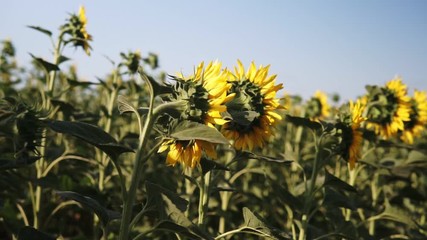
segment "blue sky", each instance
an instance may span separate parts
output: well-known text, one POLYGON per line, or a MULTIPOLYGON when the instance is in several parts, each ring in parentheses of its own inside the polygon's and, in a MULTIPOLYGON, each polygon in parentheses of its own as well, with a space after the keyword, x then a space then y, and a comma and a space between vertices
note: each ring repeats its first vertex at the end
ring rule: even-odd
POLYGON ((52 30, 55 34, 70 12, 77 12, 80 5, 85 5, 88 21, 88 32, 94 37, 92 54, 89 58, 81 51, 70 48, 65 51, 65 55, 72 58, 83 78, 95 81, 95 76, 102 77, 113 68, 105 56, 120 61, 119 53, 139 49, 145 57, 150 51, 159 55, 161 69, 170 74, 181 72, 189 75, 200 61, 220 60, 225 67, 232 68, 239 58, 247 67, 252 60, 258 65, 271 65, 270 73, 278 75, 278 81, 283 83, 285 92, 309 98, 318 88, 330 94, 337 92, 346 100, 365 93, 365 84, 383 84, 397 75, 401 76, 412 94, 413 89, 427 90, 427 1, 381 0, 372 1, 364 0, 344 1, 340 0, 302 1, 273 0, 269 1, 240 0, 196 1, 183 0, 177 1, 62 1, 54 0, 32 1, 15 0, 2 2, 0 29, 0 39, 10 38, 17 48, 19 61, 23 66, 30 62, 29 52, 50 61, 52 47, 47 37, 24 26, 37 25, 52 30))

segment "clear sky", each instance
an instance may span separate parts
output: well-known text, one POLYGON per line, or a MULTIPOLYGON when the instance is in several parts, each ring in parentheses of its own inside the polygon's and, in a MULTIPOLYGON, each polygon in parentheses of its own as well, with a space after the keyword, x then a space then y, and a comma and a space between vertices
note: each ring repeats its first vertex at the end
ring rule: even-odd
POLYGON ((95 80, 97 76, 102 77, 113 68, 105 56, 119 62, 119 53, 139 49, 145 57, 150 51, 159 54, 160 68, 170 74, 180 72, 191 74, 194 66, 203 61, 219 60, 228 68, 233 67, 239 58, 247 67, 252 60, 258 65, 271 65, 270 74, 278 74, 278 81, 284 83, 285 91, 291 94, 297 94, 307 98, 319 89, 331 94, 337 92, 346 100, 365 93, 365 84, 383 84, 398 74, 408 86, 411 94, 413 89, 427 90, 427 1, 423 0, 352 0, 321 0, 304 1, 272 0, 268 1, 236 0, 198 1, 194 0, 164 1, 131 0, 125 1, 98 1, 48 0, 38 1, 8 0, 1 3, 0 39, 10 38, 17 48, 19 61, 23 66, 30 62, 29 52, 48 60, 52 59, 50 52, 52 48, 48 37, 24 26, 37 25, 48 29, 57 34, 57 30, 72 11, 77 13, 80 5, 85 5, 88 22, 88 32, 94 37, 92 55, 88 58, 81 50, 67 49, 64 55, 71 57, 78 67, 80 75, 87 80, 95 80))

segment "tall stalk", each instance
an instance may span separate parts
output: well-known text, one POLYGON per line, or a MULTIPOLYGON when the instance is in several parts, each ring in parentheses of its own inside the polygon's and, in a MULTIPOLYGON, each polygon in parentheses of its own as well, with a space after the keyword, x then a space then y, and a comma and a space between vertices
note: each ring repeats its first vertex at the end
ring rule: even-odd
MULTIPOLYGON (((51 107, 51 99, 54 94, 54 84, 56 77, 56 71, 51 71, 50 73, 46 72, 46 77, 47 89, 43 93, 43 110, 48 112, 51 107)), ((46 167, 46 138, 47 130, 45 127, 42 131, 41 145, 39 149, 40 155, 40 159, 35 163, 36 169, 36 175, 37 179, 42 178, 46 167)), ((36 229, 40 227, 40 211, 42 199, 42 187, 39 185, 37 185, 34 193, 33 209, 34 216, 33 225, 36 229)), ((66 31, 61 31, 56 44, 54 52, 54 59, 53 64, 58 65, 61 54, 61 49, 63 42, 63 36, 66 31)))

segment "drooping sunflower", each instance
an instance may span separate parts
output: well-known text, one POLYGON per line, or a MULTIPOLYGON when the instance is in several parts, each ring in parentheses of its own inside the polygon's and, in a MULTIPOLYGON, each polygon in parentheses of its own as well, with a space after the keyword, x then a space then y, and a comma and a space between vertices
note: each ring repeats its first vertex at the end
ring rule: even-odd
POLYGON ((328 103, 328 99, 327 95, 323 92, 319 90, 317 90, 314 95, 307 103, 306 111, 307 117, 308 117, 314 121, 318 120, 322 120, 326 118, 330 115, 330 111, 331 107, 328 103))
MULTIPOLYGON (((210 62, 205 68, 203 62, 197 66, 194 75, 185 78, 182 74, 173 78, 175 81, 174 90, 169 100, 174 101, 184 100, 186 105, 178 118, 182 121, 190 121, 200 123, 212 127, 225 124, 228 121, 223 118, 222 113, 226 112, 226 104, 236 95, 228 92, 231 86, 227 81, 227 74, 221 68, 221 63, 217 62, 210 62)), ((199 164, 203 151, 209 157, 216 158, 215 148, 215 144, 206 141, 198 140, 186 141, 171 139, 164 141, 158 152, 164 151, 169 147, 169 151, 166 162, 170 165, 174 165, 177 163, 181 163, 186 166, 193 168, 199 164)))
POLYGON ((407 88, 405 84, 403 84, 400 78, 396 78, 389 81, 384 87, 370 86, 367 87, 369 93, 364 99, 367 105, 368 111, 367 115, 368 121, 367 128, 374 129, 375 133, 386 139, 396 135, 398 131, 404 130, 404 121, 410 121, 410 114, 411 110, 410 103, 410 99, 407 95, 407 88))
POLYGON ((215 149, 215 145, 211 143, 202 140, 184 141, 168 140, 163 142, 158 151, 159 152, 165 152, 169 147, 169 151, 167 155, 166 164, 171 166, 175 166, 177 162, 188 167, 195 168, 199 163, 201 159, 203 151, 209 157, 215 159, 217 156, 215 149))
POLYGON ((427 124, 427 93, 423 91, 419 91, 415 90, 413 97, 410 102, 411 105, 410 120, 404 122, 404 129, 401 133, 401 139, 406 143, 411 144, 414 142, 414 138, 419 136, 424 131, 427 124))
POLYGON ((349 114, 344 114, 336 124, 336 128, 338 129, 339 136, 341 140, 339 144, 339 152, 342 157, 349 163, 350 169, 354 169, 356 162, 361 158, 361 145, 363 140, 362 133, 359 129, 362 122, 367 119, 362 115, 364 111, 365 107, 358 99, 355 104, 350 100, 349 107, 349 114))
POLYGON ((276 96, 277 91, 283 88, 282 84, 275 85, 276 74, 268 77, 269 65, 264 67, 262 65, 257 69, 253 61, 246 72, 240 60, 238 64, 233 73, 229 72, 229 81, 232 85, 229 91, 230 94, 235 94, 234 99, 226 104, 228 112, 231 120, 223 125, 222 130, 223 135, 234 143, 234 147, 239 150, 251 150, 255 147, 262 147, 272 134, 272 128, 282 117, 274 111, 282 107, 279 102, 280 101, 276 96))

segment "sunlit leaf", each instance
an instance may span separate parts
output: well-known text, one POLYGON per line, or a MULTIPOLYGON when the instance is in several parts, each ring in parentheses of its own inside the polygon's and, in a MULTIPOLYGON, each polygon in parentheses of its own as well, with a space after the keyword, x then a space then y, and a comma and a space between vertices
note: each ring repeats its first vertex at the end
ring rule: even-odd
POLYGON ((402 223, 412 227, 416 226, 414 221, 411 217, 408 212, 399 207, 393 206, 387 201, 385 201, 385 210, 380 214, 377 217, 381 219, 386 219, 402 223))
POLYGON ((81 194, 75 192, 67 191, 56 191, 56 194, 60 196, 62 198, 69 200, 73 200, 81 204, 95 213, 99 218, 105 227, 111 220, 117 219, 120 219, 121 215, 120 213, 109 210, 100 205, 97 201, 89 197, 81 195, 81 194))
POLYGON ((192 140, 201 140, 213 143, 225 144, 229 143, 227 139, 217 130, 215 128, 209 127, 207 125, 189 121, 181 121, 178 125, 174 130, 174 132, 170 135, 177 140, 181 140, 185 141, 192 140))
POLYGON ((138 114, 138 110, 130 103, 127 100, 124 96, 119 95, 117 99, 118 105, 118 109, 120 113, 120 114, 127 113, 133 113, 131 112, 138 114))
POLYGON ((121 154, 127 152, 133 152, 133 150, 129 148, 118 143, 113 137, 103 130, 97 126, 82 122, 56 121, 48 121, 47 124, 51 129, 57 132, 62 133, 68 134, 78 138, 96 147, 103 151, 107 154, 114 160, 121 154))

